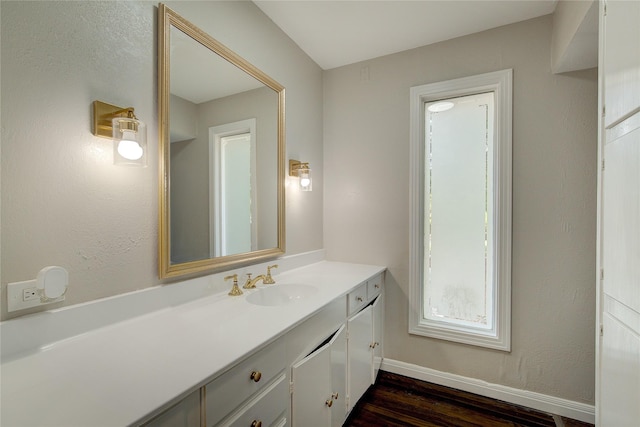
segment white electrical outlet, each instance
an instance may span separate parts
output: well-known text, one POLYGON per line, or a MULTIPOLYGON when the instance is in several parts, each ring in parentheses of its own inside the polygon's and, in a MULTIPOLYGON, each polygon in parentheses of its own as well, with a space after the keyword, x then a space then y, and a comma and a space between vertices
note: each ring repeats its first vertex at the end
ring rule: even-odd
POLYGON ((36 288, 29 288, 27 289, 23 289, 23 300, 24 302, 29 301, 35 299, 39 299, 38 293, 36 288))
MULTIPOLYGON (((27 281, 9 283, 7 286, 7 302, 8 312, 20 310, 38 306, 45 304, 41 302, 40 297, 37 292, 36 284, 36 280, 29 280, 27 281)), ((64 295, 54 300, 46 303, 47 304, 64 301, 64 295)))

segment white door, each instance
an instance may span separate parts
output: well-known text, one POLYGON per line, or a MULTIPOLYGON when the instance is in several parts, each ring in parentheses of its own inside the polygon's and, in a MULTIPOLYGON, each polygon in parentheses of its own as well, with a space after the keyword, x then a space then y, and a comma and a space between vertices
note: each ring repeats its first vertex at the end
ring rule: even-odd
POLYGON ((372 308, 373 307, 369 306, 347 321, 349 330, 348 343, 349 405, 349 410, 352 409, 371 384, 372 374, 372 350, 371 345, 373 341, 373 323, 372 308))
POLYGON ((331 396, 333 400, 333 405, 331 409, 332 417, 331 427, 338 427, 342 426, 346 418, 347 410, 347 402, 346 398, 347 384, 346 376, 347 374, 347 346, 346 327, 342 326, 331 341, 331 396))
POLYGON ((345 395, 346 335, 345 327, 343 325, 334 335, 330 341, 297 363, 292 366, 292 381, 293 385, 292 404, 292 427, 318 427, 341 426, 345 418, 346 411, 344 404, 340 404, 345 395))
POLYGON ((601 154, 604 161, 601 176, 601 208, 600 216, 601 265, 600 318, 602 333, 599 342, 599 366, 597 392, 597 422, 598 426, 637 427, 640 419, 640 23, 640 1, 615 1, 601 5, 600 49, 601 95, 605 112, 601 135, 601 154))
POLYGON ((331 358, 330 346, 324 346, 293 366, 292 371, 293 392, 292 397, 292 426, 297 427, 329 427, 331 422, 331 410, 329 403, 331 392, 331 377, 328 372, 331 358))

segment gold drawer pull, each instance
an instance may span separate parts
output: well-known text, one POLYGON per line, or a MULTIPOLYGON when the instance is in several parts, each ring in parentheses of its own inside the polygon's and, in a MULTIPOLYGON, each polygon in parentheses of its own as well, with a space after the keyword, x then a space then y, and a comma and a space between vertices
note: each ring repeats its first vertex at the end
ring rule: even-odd
POLYGON ((251 427, 262 427, 262 422, 257 420, 254 420, 251 425, 251 427))
POLYGON ((368 346, 372 349, 373 349, 380 344, 378 343, 380 342, 374 342, 368 346))
POLYGON ((357 296, 356 299, 357 302, 362 302, 363 300, 363 298, 359 296, 357 296))
POLYGON ((339 397, 339 393, 338 392, 334 392, 336 393, 333 393, 331 397, 333 398, 331 399, 337 399, 339 397))
POLYGON ((326 406, 328 407, 332 407, 333 403, 333 400, 331 399, 327 399, 325 403, 326 406))
POLYGON ((375 289, 379 289, 380 287, 380 285, 379 284, 375 284, 374 287, 375 289))
POLYGON ((251 374, 250 379, 252 379, 256 383, 260 381, 262 375, 261 372, 257 371, 253 371, 251 374))

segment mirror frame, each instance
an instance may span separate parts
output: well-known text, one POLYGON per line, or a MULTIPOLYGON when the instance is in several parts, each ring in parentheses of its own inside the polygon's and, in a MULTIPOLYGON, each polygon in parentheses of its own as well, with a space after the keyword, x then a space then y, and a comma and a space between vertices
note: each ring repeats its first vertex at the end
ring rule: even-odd
POLYGON ((257 68, 165 5, 161 3, 158 7, 158 102, 159 150, 159 231, 158 236, 159 258, 159 275, 160 279, 207 273, 270 258, 276 257, 285 253, 285 88, 257 68), (277 244, 275 248, 262 249, 255 251, 174 264, 170 260, 171 237, 170 228, 170 155, 169 125, 170 75, 170 27, 175 27, 208 49, 214 54, 218 55, 276 92, 278 97, 277 150, 277 244))

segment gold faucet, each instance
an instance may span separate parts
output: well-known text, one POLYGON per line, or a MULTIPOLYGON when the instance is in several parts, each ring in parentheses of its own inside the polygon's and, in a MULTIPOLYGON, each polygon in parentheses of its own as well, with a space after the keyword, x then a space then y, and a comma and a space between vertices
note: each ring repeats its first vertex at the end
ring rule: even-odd
POLYGON ((274 284, 276 283, 274 279, 272 278, 271 273, 271 269, 273 268, 277 268, 278 266, 276 263, 275 265, 269 266, 267 268, 267 273, 263 281, 264 284, 274 284))
POLYGON ((233 274, 224 278, 225 281, 232 279, 233 279, 233 286, 231 290, 228 294, 230 296, 238 296, 243 294, 243 293, 238 286, 237 274, 233 274))
POLYGON ((243 286, 244 289, 249 289, 256 288, 256 283, 261 280, 264 282, 265 276, 263 275, 256 276, 256 277, 252 279, 251 277, 252 273, 247 273, 247 280, 243 286))

